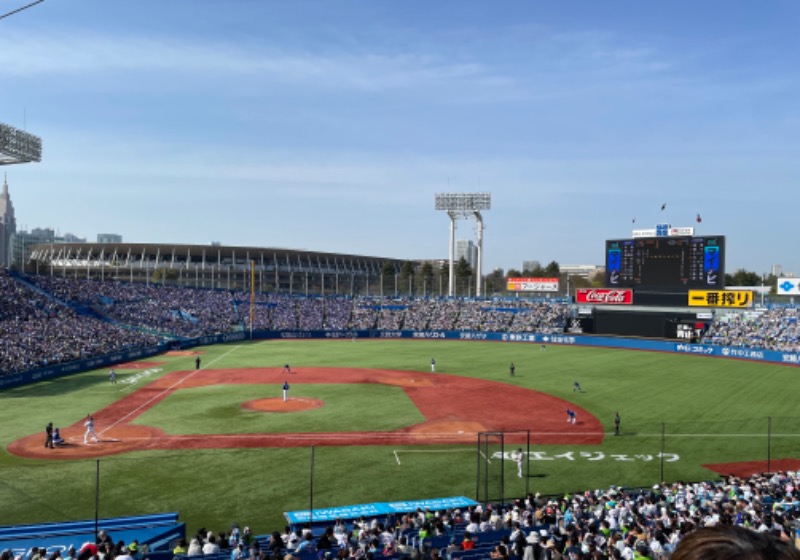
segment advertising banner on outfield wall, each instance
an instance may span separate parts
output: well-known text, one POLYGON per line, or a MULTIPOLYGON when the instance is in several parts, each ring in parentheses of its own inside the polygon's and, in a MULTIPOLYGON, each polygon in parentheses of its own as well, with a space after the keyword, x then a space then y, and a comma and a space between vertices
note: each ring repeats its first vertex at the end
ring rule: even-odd
POLYGON ((631 305, 633 302, 633 291, 629 289, 588 288, 580 288, 576 290, 576 303, 581 304, 608 305, 631 305))
POLYGON ((792 296, 796 295, 800 295, 800 279, 796 278, 777 278, 776 291, 777 295, 788 295, 792 296))
POLYGON ((535 292, 557 292, 559 289, 559 278, 516 278, 510 277, 507 281, 507 291, 535 292))

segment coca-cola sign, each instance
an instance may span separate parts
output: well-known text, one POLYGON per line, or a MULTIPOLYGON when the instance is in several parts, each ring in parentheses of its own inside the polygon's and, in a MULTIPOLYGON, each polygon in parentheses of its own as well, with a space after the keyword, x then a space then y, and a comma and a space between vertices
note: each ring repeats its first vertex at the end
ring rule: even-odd
POLYGON ((633 303, 633 291, 629 289, 588 288, 581 288, 576 290, 576 302, 580 304, 611 305, 629 305, 633 303))

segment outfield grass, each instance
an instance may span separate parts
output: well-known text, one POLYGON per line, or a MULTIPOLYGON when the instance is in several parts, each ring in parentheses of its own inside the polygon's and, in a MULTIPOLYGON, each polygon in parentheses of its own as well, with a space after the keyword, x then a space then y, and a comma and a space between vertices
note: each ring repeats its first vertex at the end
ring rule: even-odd
MULTIPOLYGON (((204 368, 280 367, 287 362, 300 371, 307 366, 363 367, 428 372, 431 356, 437 360, 437 373, 476 377, 538 390, 573 402, 597 416, 611 434, 615 410, 621 414, 623 436, 608 436, 602 445, 535 446, 533 450, 546 455, 530 462, 531 478, 517 479, 514 461, 493 461, 492 484, 497 484, 501 467, 505 471, 505 496, 522 495, 526 490, 553 493, 618 484, 637 486, 654 484, 663 476, 668 481, 716 478, 703 464, 772 459, 799 457, 800 423, 795 405, 798 368, 740 361, 647 352, 550 346, 542 353, 537 345, 486 342, 338 340, 334 341, 275 341, 201 348, 204 368), (662 450, 677 461, 662 463, 657 457, 662 450), (510 379, 507 364, 515 362, 518 375, 510 379), (575 379, 583 385, 583 394, 571 391, 575 379), (767 437, 768 417, 772 426, 771 442, 767 437)), ((312 465, 310 448, 276 449, 152 451, 104 458, 99 462, 101 517, 177 510, 192 530, 202 526, 221 531, 234 521, 264 533, 283 526, 282 511, 308 508, 312 465)), ((129 389, 125 383, 136 372, 121 372, 116 387, 107 382, 107 369, 0 392, 0 504, 0 525, 94 517, 97 462, 93 460, 48 462, 17 458, 4 450, 12 440, 42 431, 47 421, 66 426, 118 400, 129 389)), ((323 408, 275 417, 242 412, 238 402, 276 395, 274 387, 231 385, 178 391, 138 420, 176 434, 205 432, 242 433, 292 431, 344 431, 383 426, 387 430, 422 419, 399 387, 369 385, 295 385, 304 395, 327 400, 323 408)), ((313 465, 315 507, 378 501, 476 494, 476 446, 315 447, 313 465)), ((193 357, 154 357, 165 364, 151 379, 172 371, 194 369, 193 357)), ((531 430, 536 431, 537 410, 529 411, 531 430)))

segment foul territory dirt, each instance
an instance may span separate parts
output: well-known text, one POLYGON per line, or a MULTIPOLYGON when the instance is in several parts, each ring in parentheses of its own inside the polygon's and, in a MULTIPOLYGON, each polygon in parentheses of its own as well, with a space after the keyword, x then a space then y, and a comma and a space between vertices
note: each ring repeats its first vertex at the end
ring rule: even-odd
MULTIPOLYGON (((206 369, 174 372, 131 392, 114 403, 94 414, 99 443, 83 444, 83 427, 81 422, 62 428, 61 433, 67 443, 54 449, 44 448, 44 432, 25 437, 10 444, 7 449, 15 455, 34 458, 63 459, 98 457, 137 450, 196 449, 361 445, 399 445, 475 443, 477 432, 496 431, 510 432, 531 430, 533 444, 601 444, 605 431, 598 419, 574 404, 550 395, 504 383, 452 375, 372 369, 308 368, 290 374, 290 384, 354 384, 379 383, 402 388, 426 420, 421 423, 393 431, 363 431, 359 432, 171 435, 153 427, 131 424, 136 418, 174 392, 185 388, 230 384, 267 384, 275 386, 275 398, 242 402, 241 407, 267 414, 288 414, 325 405, 323 401, 307 398, 282 401, 280 389, 286 377, 281 368, 253 368, 249 369, 206 369), (567 424, 565 411, 568 406, 577 412, 577 424, 567 424)), ((518 436, 507 435, 506 442, 512 444, 525 443, 525 433, 518 436)))

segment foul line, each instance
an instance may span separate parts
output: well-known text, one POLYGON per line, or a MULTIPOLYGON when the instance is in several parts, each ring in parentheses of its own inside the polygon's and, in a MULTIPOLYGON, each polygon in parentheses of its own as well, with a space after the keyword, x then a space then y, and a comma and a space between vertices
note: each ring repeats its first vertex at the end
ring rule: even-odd
POLYGON ((400 465, 402 464, 399 457, 399 453, 451 453, 468 452, 472 453, 474 451, 471 449, 454 449, 452 450, 395 450, 393 451, 397 464, 400 465))
POLYGON ((99 432, 101 435, 113 428, 137 413, 141 410, 149 405, 154 401, 160 398, 166 393, 170 392, 176 387, 211 365, 224 358, 228 355, 241 347, 237 345, 208 363, 206 367, 194 370, 185 376, 176 381, 171 385, 152 397, 148 400, 99 432))

